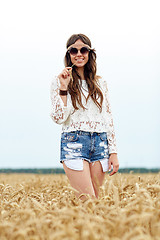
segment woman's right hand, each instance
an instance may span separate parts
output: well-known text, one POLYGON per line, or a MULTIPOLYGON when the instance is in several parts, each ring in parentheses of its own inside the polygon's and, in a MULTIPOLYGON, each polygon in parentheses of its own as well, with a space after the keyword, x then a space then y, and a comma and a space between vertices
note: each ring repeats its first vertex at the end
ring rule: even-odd
POLYGON ((62 72, 58 75, 58 77, 60 81, 60 89, 63 90, 67 90, 68 88, 69 83, 71 78, 70 75, 70 71, 72 71, 72 68, 71 67, 67 67, 65 68, 64 68, 62 72))

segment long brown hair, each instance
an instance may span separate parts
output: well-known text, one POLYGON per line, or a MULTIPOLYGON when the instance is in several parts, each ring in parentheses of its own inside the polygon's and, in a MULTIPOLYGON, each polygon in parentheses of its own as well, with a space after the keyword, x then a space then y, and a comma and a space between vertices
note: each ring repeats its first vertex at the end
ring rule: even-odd
MULTIPOLYGON (((103 95, 98 84, 98 80, 100 77, 96 75, 96 69, 97 71, 96 62, 96 56, 95 49, 92 49, 89 52, 89 59, 87 63, 85 64, 84 69, 84 75, 88 88, 89 93, 86 100, 86 102, 90 96, 94 102, 100 110, 101 112, 102 110, 103 95), (100 102, 97 102, 98 98, 100 98, 100 102)), ((72 70, 73 81, 70 81, 69 86, 68 84, 68 89, 71 96, 72 103, 75 110, 79 109, 77 105, 77 102, 84 110, 85 108, 82 103, 81 94, 82 90, 81 89, 81 85, 79 79, 82 79, 76 70, 76 67, 73 67, 72 70)), ((67 48, 78 40, 80 39, 83 43, 88 45, 91 49, 91 41, 86 35, 82 34, 73 34, 68 40, 66 45, 66 49, 67 48)), ((65 66, 72 66, 72 63, 69 54, 67 50, 64 60, 65 66)))

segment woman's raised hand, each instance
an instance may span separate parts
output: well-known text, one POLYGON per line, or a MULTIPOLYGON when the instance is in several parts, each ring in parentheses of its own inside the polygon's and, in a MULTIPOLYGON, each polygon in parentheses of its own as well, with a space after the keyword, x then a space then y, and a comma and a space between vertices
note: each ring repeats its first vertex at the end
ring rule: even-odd
POLYGON ((67 90, 68 88, 69 83, 71 79, 70 71, 72 71, 72 68, 71 67, 68 67, 64 68, 62 72, 58 75, 58 77, 60 81, 60 89, 63 90, 67 90))

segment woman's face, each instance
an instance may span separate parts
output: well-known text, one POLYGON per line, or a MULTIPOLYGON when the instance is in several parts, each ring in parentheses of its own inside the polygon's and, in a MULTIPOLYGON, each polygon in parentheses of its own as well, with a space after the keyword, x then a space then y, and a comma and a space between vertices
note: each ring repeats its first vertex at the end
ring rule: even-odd
POLYGON ((78 53, 76 55, 72 55, 70 52, 70 56, 72 64, 73 64, 77 67, 80 68, 84 67, 87 62, 88 62, 89 58, 89 51, 83 54, 80 51, 80 50, 82 47, 86 47, 87 45, 83 43, 79 38, 75 43, 71 45, 71 47, 76 48, 78 49, 78 53))

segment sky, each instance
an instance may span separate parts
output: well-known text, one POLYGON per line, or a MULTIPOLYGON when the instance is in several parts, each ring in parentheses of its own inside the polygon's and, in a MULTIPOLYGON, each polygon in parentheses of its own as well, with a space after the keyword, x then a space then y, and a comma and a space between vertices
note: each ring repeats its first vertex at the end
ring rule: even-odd
POLYGON ((159 143, 160 129, 159 125, 160 115, 160 103, 159 99, 160 79, 160 28, 159 1, 137 0, 132 1, 124 0, 75 1, 27 0, 5 0, 0 3, 0 128, 0 168, 47 168, 62 167, 59 161, 60 155, 60 142, 61 126, 53 122, 50 116, 51 105, 50 96, 50 85, 53 78, 61 72, 64 67, 63 61, 66 49, 66 42, 73 33, 84 33, 91 39, 92 45, 96 50, 97 58, 97 73, 107 80, 116 137, 120 168, 127 167, 142 167, 151 168, 160 167, 160 148, 159 143))

